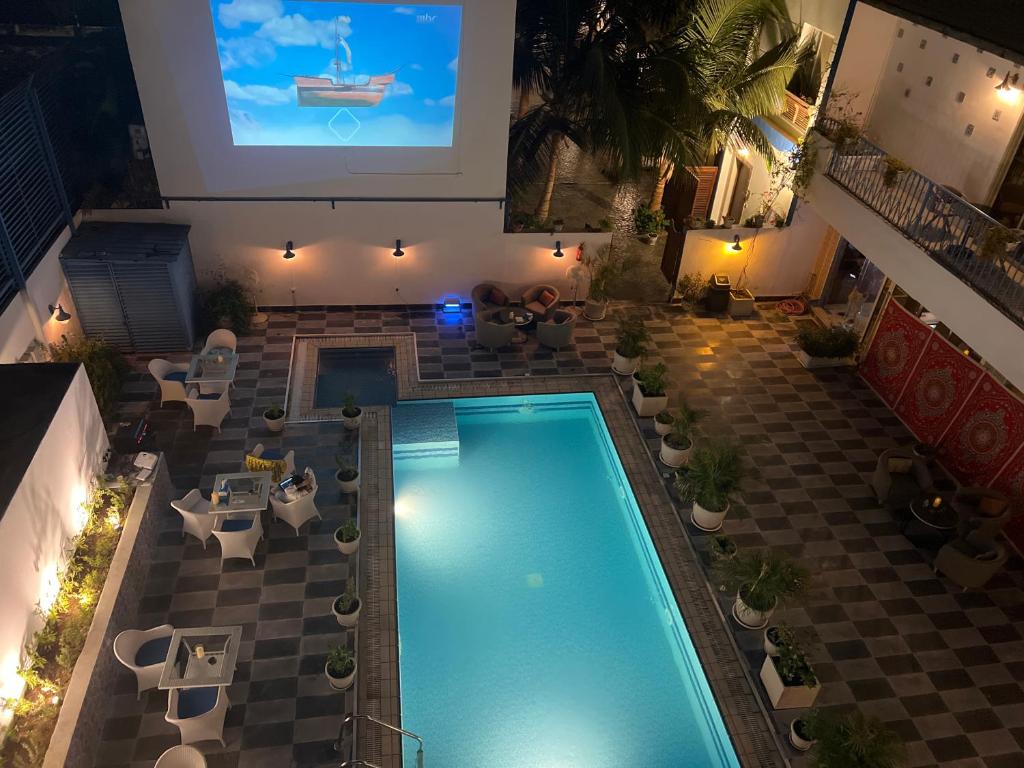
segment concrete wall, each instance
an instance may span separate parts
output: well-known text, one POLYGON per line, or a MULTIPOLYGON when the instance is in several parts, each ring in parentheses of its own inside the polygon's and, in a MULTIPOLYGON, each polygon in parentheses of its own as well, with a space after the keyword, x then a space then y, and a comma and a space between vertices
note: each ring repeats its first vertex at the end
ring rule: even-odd
POLYGON ((84 367, 80 367, 74 378, 17 490, 0 522, 0 549, 3 553, 3 566, 0 570, 0 690, 0 697, 18 697, 24 684, 17 674, 25 643, 43 623, 35 613, 36 604, 47 610, 56 595, 57 580, 68 540, 79 533, 84 523, 81 504, 86 500, 90 484, 103 467, 103 457, 108 445, 106 433, 84 367))

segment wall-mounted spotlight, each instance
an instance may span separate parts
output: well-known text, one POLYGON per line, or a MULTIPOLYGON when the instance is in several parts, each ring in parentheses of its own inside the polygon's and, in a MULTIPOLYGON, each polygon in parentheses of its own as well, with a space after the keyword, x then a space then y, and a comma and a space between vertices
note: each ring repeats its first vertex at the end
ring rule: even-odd
POLYGON ((286 244, 286 249, 283 255, 283 260, 289 260, 294 259, 296 255, 293 250, 293 241, 288 240, 286 244))
POLYGON ((393 256, 396 258, 400 258, 406 254, 401 247, 401 240, 396 238, 395 245, 395 249, 393 252, 393 256))
POLYGON ((1019 96, 1019 91, 1016 87, 1019 80, 1019 74, 1012 73, 1008 70, 1005 76, 998 86, 994 86, 998 96, 1004 101, 1011 103, 1016 102, 1019 96))
POLYGON ((51 315, 55 315, 56 322, 64 323, 68 322, 72 316, 64 310, 61 304, 55 305, 49 305, 49 310, 51 315))
POLYGON ((733 244, 729 249, 735 252, 738 252, 742 251, 742 247, 740 243, 740 237, 737 233, 733 238, 733 244))
POLYGON ((564 253, 561 249, 561 240, 556 241, 556 247, 553 253, 555 258, 560 258, 564 257, 564 253))

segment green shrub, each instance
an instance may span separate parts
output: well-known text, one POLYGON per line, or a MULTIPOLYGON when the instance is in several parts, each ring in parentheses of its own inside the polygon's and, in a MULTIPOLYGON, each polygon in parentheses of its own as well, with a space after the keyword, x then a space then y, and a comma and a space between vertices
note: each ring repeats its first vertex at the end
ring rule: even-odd
POLYGON ((704 299, 708 289, 708 282, 701 272, 695 271, 681 275, 677 283, 677 293, 680 299, 681 306, 685 309, 691 311, 704 299))
POLYGON ((808 571, 783 552, 765 549, 738 554, 734 559, 721 561, 715 564, 724 589, 738 594, 749 607, 758 611, 769 611, 779 602, 794 598, 803 593, 809 579, 808 571))
POLYGON ((111 419, 116 416, 117 404, 123 382, 129 368, 121 353, 113 346, 102 340, 81 337, 72 339, 65 338, 60 342, 50 346, 50 357, 53 362, 78 362, 84 364, 98 407, 104 418, 111 419))
POLYGON ((351 674, 355 667, 355 658, 353 653, 345 646, 340 644, 331 648, 328 654, 326 663, 327 669, 332 676, 337 678, 341 678, 351 674))
POLYGON ((640 368, 635 375, 638 385, 643 395, 647 397, 656 397, 664 395, 668 385, 667 375, 667 368, 664 363, 659 363, 653 366, 645 366, 640 368))
POLYGON ((898 735, 877 718, 865 715, 858 710, 843 715, 832 710, 815 710, 806 717, 807 730, 817 742, 811 754, 810 765, 814 768, 897 768, 905 764, 905 748, 898 735))
POLYGON ((664 213, 661 209, 653 210, 645 204, 641 204, 637 205, 633 212, 633 221, 637 234, 642 235, 657 236, 665 225, 665 217, 664 213))
POLYGON ((201 326, 207 332, 219 327, 228 327, 238 335, 248 330, 255 308, 250 297, 239 282, 232 279, 228 279, 201 294, 201 326))
POLYGON ((885 168, 883 172, 883 184, 886 188, 890 188, 895 185, 901 175, 911 170, 910 166, 893 156, 888 155, 884 158, 885 168))
POLYGON ((633 358, 642 357, 646 352, 646 346, 651 337, 642 319, 634 317, 624 316, 619 318, 616 352, 624 358, 633 358))
POLYGON ((841 326, 835 326, 827 327, 807 324, 801 327, 797 334, 797 342, 801 349, 811 357, 834 358, 842 358, 851 356, 857 352, 859 341, 857 334, 851 329, 841 326))
POLYGON ((354 519, 349 519, 336 530, 335 535, 338 540, 345 543, 353 542, 359 537, 360 532, 354 519))
POLYGON ((692 431, 697 422, 703 418, 704 413, 688 406, 686 402, 682 401, 679 407, 671 416, 672 431, 663 438, 669 446, 677 450, 685 450, 692 445, 692 431))
POLYGON ((803 650, 793 639, 778 646, 778 655, 774 660, 778 673, 785 684, 790 686, 800 684, 813 688, 818 682, 815 674, 809 663, 803 650))
POLYGON ((744 473, 739 449, 731 443, 718 440, 703 444, 695 450, 688 463, 688 472, 684 475, 678 475, 676 481, 677 489, 685 501, 699 503, 701 507, 711 512, 720 512, 726 510, 731 495, 739 489, 744 473))

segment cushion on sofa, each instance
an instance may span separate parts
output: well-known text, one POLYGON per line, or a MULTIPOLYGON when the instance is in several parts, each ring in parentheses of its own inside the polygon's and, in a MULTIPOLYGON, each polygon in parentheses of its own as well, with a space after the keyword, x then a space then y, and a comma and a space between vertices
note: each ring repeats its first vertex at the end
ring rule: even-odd
POLYGON ((136 653, 135 662, 136 666, 143 667, 164 663, 166 659, 170 644, 171 636, 167 636, 150 640, 140 646, 136 653))
POLYGON ((556 301, 556 295, 551 291, 545 288, 538 297, 539 302, 546 308, 551 306, 556 301))
POLYGON ((526 304, 524 308, 536 315, 544 315, 547 311, 547 307, 537 301, 533 301, 526 304))
POLYGON ((499 306, 504 306, 508 304, 508 297, 499 287, 493 286, 488 294, 487 301, 492 304, 499 306))
POLYGON ((913 468, 913 459, 900 457, 890 457, 887 462, 887 469, 890 474, 909 474, 913 468))
POLYGON ((988 496, 983 496, 979 501, 977 508, 979 513, 991 517, 998 517, 1003 513, 1006 507, 1006 500, 999 498, 988 496))

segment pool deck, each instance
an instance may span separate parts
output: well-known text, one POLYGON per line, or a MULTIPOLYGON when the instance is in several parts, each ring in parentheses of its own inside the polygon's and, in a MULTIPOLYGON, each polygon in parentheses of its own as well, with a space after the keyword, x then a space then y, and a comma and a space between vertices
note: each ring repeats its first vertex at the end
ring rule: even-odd
MULTIPOLYGON (((747 321, 688 316, 658 307, 630 307, 644 316, 655 338, 651 358, 668 364, 673 390, 710 414, 702 432, 739 438, 761 477, 747 482, 725 525, 740 546, 784 548, 811 568, 816 582, 806 599, 782 612, 780 618, 813 634, 812 661, 824 685, 819 705, 858 705, 893 725, 908 744, 908 767, 1017 768, 1024 740, 1024 594, 1021 563, 1016 559, 985 590, 964 593, 931 573, 929 552, 900 535, 890 514, 878 508, 866 481, 881 450, 912 438, 852 371, 806 372, 792 356, 795 322, 771 312, 747 321)), ((244 451, 257 442, 296 449, 298 463, 329 479, 342 432, 335 422, 290 424, 282 438, 268 435, 260 417, 263 408, 284 398, 294 335, 366 336, 360 343, 379 347, 381 335, 393 337, 399 350, 400 395, 403 399, 580 391, 595 392, 744 766, 801 765, 804 759, 786 746, 776 747, 794 712, 765 714, 760 682, 751 683, 763 658, 760 633, 741 630, 727 617, 729 597, 718 594, 706 581, 706 536, 689 526, 669 496, 662 471, 652 459, 657 443, 651 419, 636 419, 623 394, 630 382, 607 374, 615 321, 580 322, 574 346, 555 354, 529 343, 498 355, 473 348, 472 318, 396 309, 273 314, 269 325, 239 339, 241 361, 230 416, 220 434, 205 428, 193 433, 188 410, 176 403, 160 408, 142 358, 124 392, 124 414, 149 412, 177 487, 209 489, 215 473, 237 468, 244 451)), ((325 645, 338 639, 328 597, 339 592, 349 566, 331 550, 330 531, 355 509, 327 480, 316 499, 326 519, 299 535, 275 525, 258 551, 256 569, 240 562, 221 570, 216 543, 180 542, 180 524, 170 513, 143 600, 145 622, 244 624, 238 683, 232 686, 226 750, 202 745, 211 766, 337 765, 340 759, 328 750, 351 700, 320 690, 325 645)), ((390 451, 386 410, 367 417, 360 435, 364 482, 360 512, 365 535, 360 573, 367 600, 359 638, 363 672, 377 666, 379 677, 360 678, 361 711, 372 712, 374 693, 383 714, 398 712, 392 620, 393 559, 390 451)), ((164 695, 151 691, 136 707, 128 676, 115 697, 97 766, 148 766, 178 735, 163 719, 164 695)), ((371 758, 373 731, 367 731, 359 757, 371 758)), ((395 748, 381 739, 380 758, 395 748)))

